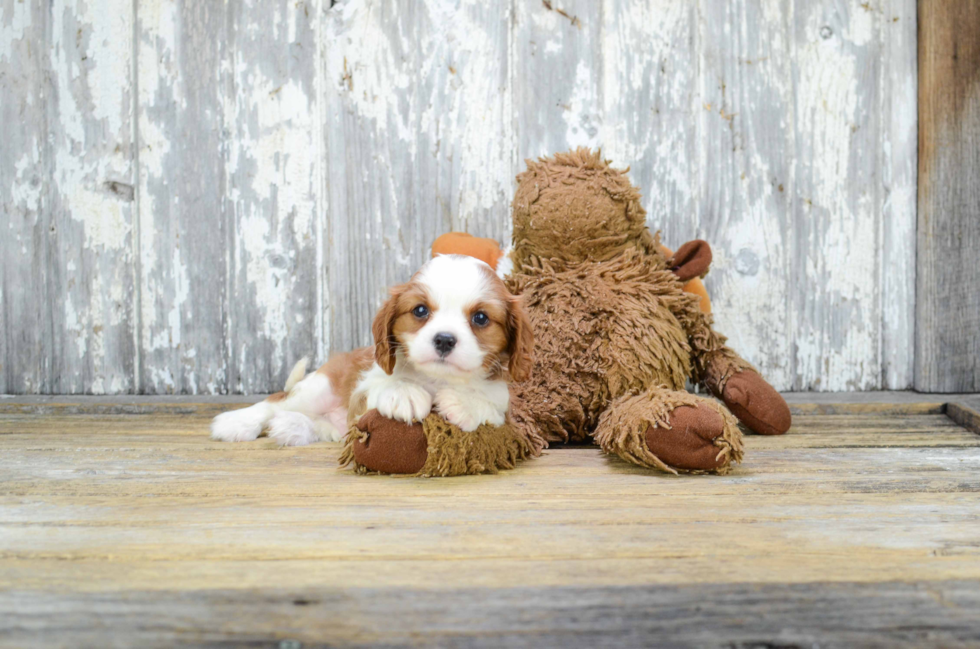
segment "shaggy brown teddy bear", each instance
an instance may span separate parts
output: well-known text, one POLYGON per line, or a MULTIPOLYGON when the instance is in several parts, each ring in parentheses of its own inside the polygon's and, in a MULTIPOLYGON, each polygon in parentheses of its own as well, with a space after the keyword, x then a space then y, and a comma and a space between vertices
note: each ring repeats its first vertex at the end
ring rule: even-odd
MULTIPOLYGON (((742 457, 741 439, 735 417, 760 434, 782 434, 791 426, 790 410, 780 395, 712 329, 712 318, 699 307, 699 296, 682 290, 686 281, 706 273, 711 259, 710 247, 703 241, 689 242, 672 255, 664 254, 658 237, 647 229, 639 193, 622 170, 613 169, 597 152, 580 149, 527 163, 528 170, 520 174, 513 206, 513 269, 506 281, 513 293, 521 295, 535 334, 534 367, 530 379, 512 387, 511 424, 527 438, 541 437, 549 443, 582 442, 594 439, 605 451, 642 466, 668 470, 724 472, 742 457), (701 385, 725 404, 684 391, 688 378, 701 385)), ((410 427, 395 435, 388 421, 363 424, 361 430, 382 429, 387 437, 400 440, 410 427)))
POLYGON ((647 230, 640 195, 623 171, 612 168, 598 153, 582 149, 533 162, 519 177, 513 207, 513 271, 506 282, 513 292, 521 294, 535 334, 535 365, 530 381, 515 386, 511 411, 517 424, 532 427, 549 442, 583 441, 592 437, 607 451, 637 464, 664 469, 722 470, 741 457, 740 437, 732 413, 756 433, 780 434, 788 430, 792 418, 782 397, 712 329, 712 317, 701 310, 698 297, 682 290, 685 280, 706 274, 711 256, 706 242, 689 242, 670 258, 662 252, 658 236, 647 230), (684 391, 688 378, 701 385, 729 406, 684 391))

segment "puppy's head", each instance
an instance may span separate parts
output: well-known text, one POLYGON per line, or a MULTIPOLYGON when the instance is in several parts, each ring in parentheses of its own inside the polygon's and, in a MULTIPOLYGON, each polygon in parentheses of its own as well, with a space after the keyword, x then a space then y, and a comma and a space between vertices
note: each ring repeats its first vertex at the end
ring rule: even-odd
POLYGON ((441 255, 432 259, 416 273, 408 283, 393 288, 389 299, 375 317, 373 328, 377 363, 388 373, 392 373, 399 358, 412 365, 416 371, 434 377, 464 380, 475 377, 502 378, 506 369, 513 381, 523 381, 530 373, 533 339, 530 324, 518 298, 509 293, 502 282, 488 265, 474 258, 460 255, 441 255))

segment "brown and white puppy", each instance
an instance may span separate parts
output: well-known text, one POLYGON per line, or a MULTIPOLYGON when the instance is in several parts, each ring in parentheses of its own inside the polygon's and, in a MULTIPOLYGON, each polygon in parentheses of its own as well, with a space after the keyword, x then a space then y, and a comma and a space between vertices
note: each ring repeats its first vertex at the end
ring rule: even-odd
POLYGON ((376 315, 373 326, 375 349, 365 348, 334 357, 315 372, 305 376, 305 358, 293 369, 284 391, 248 408, 221 414, 211 423, 212 438, 228 441, 250 441, 265 432, 282 444, 296 446, 323 440, 339 441, 346 432, 347 407, 352 398, 364 398, 368 409, 376 409, 384 416, 404 422, 421 421, 434 409, 444 418, 464 431, 472 431, 482 424, 503 425, 509 404, 508 382, 524 380, 530 371, 533 340, 530 325, 517 297, 512 296, 492 269, 479 259, 458 255, 439 255, 428 262, 406 283, 392 289, 390 298, 376 315))

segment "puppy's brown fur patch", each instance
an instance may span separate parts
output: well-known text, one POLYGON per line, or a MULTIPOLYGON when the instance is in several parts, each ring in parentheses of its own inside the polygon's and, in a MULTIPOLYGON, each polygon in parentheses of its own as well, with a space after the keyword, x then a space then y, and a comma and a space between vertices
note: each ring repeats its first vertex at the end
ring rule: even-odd
POLYGON ((502 281, 489 267, 481 268, 490 286, 491 298, 477 303, 469 310, 469 316, 481 310, 490 318, 490 324, 484 327, 470 325, 482 348, 488 354, 483 364, 490 374, 490 378, 497 379, 503 375, 503 363, 507 362, 508 372, 512 380, 519 382, 526 379, 530 371, 533 346, 533 334, 526 314, 518 297, 511 294, 502 281))
POLYGON ((429 317, 418 319, 410 312, 421 303, 430 309, 430 315, 435 309, 424 287, 414 282, 414 275, 413 281, 394 287, 390 290, 390 297, 377 313, 371 329, 375 340, 375 359, 383 370, 389 375, 394 371, 397 348, 405 341, 400 337, 415 332, 422 328, 429 317))
POLYGON ((397 295, 395 311, 396 317, 391 327, 391 335, 398 344, 408 343, 407 336, 418 332, 438 309, 438 305, 432 303, 424 286, 410 283, 406 289, 397 295), (428 309, 428 315, 420 318, 413 314, 413 310, 421 304, 428 309))
POLYGON ((334 394, 339 397, 341 403, 345 404, 349 403, 351 395, 355 388, 361 373, 369 369, 374 361, 374 349, 370 347, 365 347, 334 355, 316 371, 327 376, 334 394))

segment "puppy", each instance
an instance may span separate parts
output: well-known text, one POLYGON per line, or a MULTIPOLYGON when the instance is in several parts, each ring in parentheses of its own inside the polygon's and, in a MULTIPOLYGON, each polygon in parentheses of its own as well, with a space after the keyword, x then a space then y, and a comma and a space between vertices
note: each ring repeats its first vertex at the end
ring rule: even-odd
POLYGON ((368 410, 377 409, 383 416, 404 422, 421 421, 433 410, 464 431, 474 431, 480 424, 503 425, 509 404, 508 382, 525 380, 531 370, 532 329, 517 297, 511 295, 490 266, 475 258, 458 255, 440 255, 427 262, 408 282, 392 289, 390 297, 377 314, 373 323, 374 348, 364 348, 336 356, 314 372, 306 376, 306 358, 295 366, 283 391, 247 408, 224 413, 212 420, 212 438, 227 441, 251 441, 265 432, 283 445, 297 446, 323 440, 338 441, 347 433, 347 409, 353 399, 364 399, 368 410))

